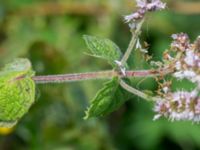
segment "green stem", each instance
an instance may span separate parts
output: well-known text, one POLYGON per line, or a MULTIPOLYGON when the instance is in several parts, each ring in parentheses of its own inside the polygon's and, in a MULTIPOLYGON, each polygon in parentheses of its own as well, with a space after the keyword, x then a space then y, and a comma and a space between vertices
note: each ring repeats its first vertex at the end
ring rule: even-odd
POLYGON ((121 60, 122 67, 123 66, 124 66, 128 59, 135 45, 141 30, 141 28, 144 22, 144 19, 143 19, 138 23, 137 28, 135 31, 131 31, 132 33, 132 37, 128 47, 124 55, 121 60))
POLYGON ((155 101, 159 100, 159 98, 150 96, 132 87, 126 83, 121 79, 120 81, 120 85, 125 89, 131 93, 133 93, 133 94, 138 96, 148 101, 155 101))

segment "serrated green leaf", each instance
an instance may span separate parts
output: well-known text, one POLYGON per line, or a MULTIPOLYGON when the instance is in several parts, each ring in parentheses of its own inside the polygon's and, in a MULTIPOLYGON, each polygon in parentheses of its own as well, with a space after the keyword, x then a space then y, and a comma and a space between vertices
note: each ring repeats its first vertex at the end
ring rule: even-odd
POLYGON ((13 62, 8 64, 1 70, 0 75, 0 127, 10 127, 14 126, 21 117, 28 111, 30 107, 33 103, 35 99, 35 84, 31 77, 34 75, 34 72, 32 71, 30 62, 26 59, 17 59, 13 62))
POLYGON ((114 78, 106 83, 105 83, 104 87, 100 90, 92 101, 90 106, 86 112, 86 116, 83 118, 86 119, 93 117, 103 116, 108 114, 119 108, 129 97, 130 95, 130 93, 125 90, 120 86, 118 78, 114 78))
POLYGON ((108 39, 105 39, 93 36, 85 35, 83 37, 88 47, 92 54, 92 56, 105 59, 113 66, 115 67, 116 66, 115 62, 116 60, 120 60, 121 54, 122 56, 120 48, 115 44, 115 43, 108 39))

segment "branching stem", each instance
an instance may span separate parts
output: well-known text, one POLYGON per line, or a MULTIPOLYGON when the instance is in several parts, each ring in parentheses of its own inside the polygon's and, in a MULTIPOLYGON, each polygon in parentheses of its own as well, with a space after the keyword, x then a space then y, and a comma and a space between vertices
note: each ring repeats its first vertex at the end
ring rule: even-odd
MULTIPOLYGON (((127 84, 123 81, 123 78, 138 77, 149 77, 162 76, 170 73, 174 70, 172 70, 168 68, 163 68, 165 69, 153 70, 148 70, 130 71, 126 71, 124 72, 115 70, 107 71, 92 72, 86 73, 79 73, 69 74, 57 75, 37 76, 33 77, 33 79, 36 83, 40 84, 53 83, 70 82, 77 81, 91 80, 98 79, 110 79, 114 77, 119 77, 120 79, 120 84, 123 88, 132 93, 146 100, 154 101, 157 100, 157 99, 146 94, 134 88, 127 84)), ((142 26, 144 22, 144 19, 142 19, 138 24, 136 30, 132 30, 132 37, 128 47, 126 51, 121 60, 121 64, 123 67, 126 63, 132 51, 135 46, 136 42, 141 31, 142 26)))

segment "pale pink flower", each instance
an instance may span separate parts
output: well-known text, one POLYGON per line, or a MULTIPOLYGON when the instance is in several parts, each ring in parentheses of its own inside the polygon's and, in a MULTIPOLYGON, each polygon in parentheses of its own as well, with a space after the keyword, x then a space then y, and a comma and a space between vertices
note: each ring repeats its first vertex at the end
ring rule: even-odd
POLYGON ((131 14, 124 17, 125 21, 128 22, 132 22, 130 21, 136 22, 134 21, 139 20, 143 18, 148 11, 155 11, 165 9, 166 5, 166 3, 164 3, 159 0, 136 0, 137 5, 138 9, 137 11, 131 14))
POLYGON ((172 121, 178 120, 176 121, 183 120, 187 120, 195 122, 200 122, 200 99, 198 96, 198 92, 195 90, 190 92, 184 91, 180 91, 173 93, 167 93, 166 97, 164 98, 160 98, 160 100, 155 103, 154 111, 157 113, 154 118, 154 121, 162 116, 163 116, 167 118, 172 121))

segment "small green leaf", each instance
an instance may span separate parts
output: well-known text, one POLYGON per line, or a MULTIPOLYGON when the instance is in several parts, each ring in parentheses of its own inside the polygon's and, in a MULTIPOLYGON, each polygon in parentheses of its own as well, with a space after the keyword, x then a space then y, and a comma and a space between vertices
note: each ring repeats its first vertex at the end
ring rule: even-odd
POLYGON ((30 62, 26 59, 17 59, 13 62, 8 64, 1 70, 0 75, 0 127, 10 127, 14 126, 21 117, 26 113, 27 113, 30 107, 33 103, 35 99, 35 84, 31 77, 34 75, 34 72, 32 71, 30 62))
POLYGON ((113 79, 106 83, 105 83, 104 87, 100 90, 92 101, 90 106, 86 112, 86 116, 83 118, 86 119, 93 117, 103 116, 108 114, 119 108, 130 96, 130 93, 125 90, 120 86, 118 78, 113 78, 113 79))
POLYGON ((92 56, 105 59, 113 66, 115 67, 116 66, 115 62, 116 60, 120 60, 122 54, 120 49, 115 43, 108 39, 104 39, 97 37, 86 35, 83 36, 83 37, 88 47, 92 54, 92 56))

